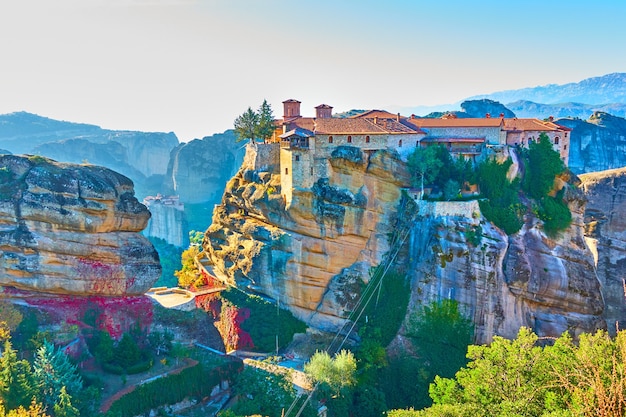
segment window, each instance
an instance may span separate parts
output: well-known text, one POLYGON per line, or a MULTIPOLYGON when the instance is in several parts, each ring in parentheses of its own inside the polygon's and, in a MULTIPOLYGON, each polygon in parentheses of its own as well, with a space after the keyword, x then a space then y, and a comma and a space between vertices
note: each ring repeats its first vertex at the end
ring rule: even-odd
POLYGON ((398 143, 398 147, 402 147, 403 145, 401 138, 398 143))
POLYGON ((348 143, 352 143, 352 138, 353 137, 349 136, 348 135, 347 140, 348 143))
POLYGON ((314 174, 313 169, 313 167, 311 167, 310 170, 310 175, 313 175, 314 174))
POLYGON ((554 142, 555 145, 558 145, 559 143, 559 137, 555 137, 554 142))
POLYGON ((328 138, 328 143, 333 143, 333 138, 334 137, 330 136, 328 138))
POLYGON ((369 135, 365 137, 365 141, 366 143, 370 143, 370 139, 369 135))
POLYGON ((300 156, 299 155, 295 155, 295 161, 299 161, 300 160, 300 156))
POLYGON ((414 146, 419 147, 420 143, 418 139, 416 142, 416 145, 414 146))
POLYGON ((563 146, 563 150, 567 150, 567 146, 565 143, 563 146))
POLYGON ((285 168, 285 175, 288 175, 288 168, 285 168))

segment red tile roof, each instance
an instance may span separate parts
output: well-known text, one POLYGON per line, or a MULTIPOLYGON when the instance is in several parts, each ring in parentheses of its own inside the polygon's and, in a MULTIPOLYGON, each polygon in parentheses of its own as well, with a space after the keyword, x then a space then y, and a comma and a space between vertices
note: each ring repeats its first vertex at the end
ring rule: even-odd
POLYGON ((560 126, 556 125, 555 123, 549 122, 544 122, 540 120, 536 119, 525 119, 512 118, 508 119, 504 119, 504 130, 509 131, 556 131, 560 130, 560 126))
POLYGON ((407 118, 402 120, 405 125, 412 125, 421 128, 445 128, 468 127, 500 127, 503 122, 501 118, 449 118, 445 119, 439 118, 407 118))
POLYGON ((397 114, 393 114, 384 110, 370 110, 350 117, 351 118, 373 118, 375 117, 380 118, 395 119, 397 116, 397 114))

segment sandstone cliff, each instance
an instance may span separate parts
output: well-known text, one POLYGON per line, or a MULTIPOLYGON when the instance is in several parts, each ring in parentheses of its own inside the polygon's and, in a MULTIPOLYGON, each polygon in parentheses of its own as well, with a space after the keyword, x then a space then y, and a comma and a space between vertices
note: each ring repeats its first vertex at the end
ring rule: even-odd
POLYGON ((158 278, 161 270, 157 253, 149 242, 139 233, 146 225, 151 213, 134 198, 133 185, 129 179, 106 168, 58 163, 44 158, 3 155, 0 159, 0 285, 48 293, 91 295, 124 295, 143 294, 158 278))
POLYGON ((626 175, 626 168, 581 175, 582 186, 588 200, 585 212, 585 235, 588 243, 594 254, 598 277, 602 285, 606 308, 605 313, 609 330, 614 333, 618 327, 622 331, 626 326, 626 175))
POLYGON ((228 184, 222 202, 214 211, 213 223, 207 232, 204 243, 205 253, 218 276, 230 282, 276 299, 312 326, 329 330, 336 329, 354 308, 363 285, 369 282, 369 269, 381 263, 391 249, 401 249, 393 265, 410 276, 412 285, 412 310, 427 302, 447 298, 455 298, 475 323, 477 342, 488 342, 495 334, 513 337, 521 325, 530 326, 542 336, 557 336, 567 329, 575 333, 606 327, 603 315, 604 303, 591 252, 583 239, 584 197, 574 187, 568 186, 567 197, 574 219, 573 225, 556 239, 550 239, 542 232, 542 223, 531 214, 527 216, 524 228, 514 236, 507 236, 483 218, 477 203, 420 203, 412 206, 400 189, 409 184, 404 164, 395 153, 384 151, 366 153, 351 147, 352 152, 338 152, 331 158, 328 178, 318 180, 311 189, 295 189, 291 205, 286 208, 280 192, 280 180, 273 165, 255 164, 251 157, 228 184), (398 248, 389 242, 408 229, 411 236, 398 248))

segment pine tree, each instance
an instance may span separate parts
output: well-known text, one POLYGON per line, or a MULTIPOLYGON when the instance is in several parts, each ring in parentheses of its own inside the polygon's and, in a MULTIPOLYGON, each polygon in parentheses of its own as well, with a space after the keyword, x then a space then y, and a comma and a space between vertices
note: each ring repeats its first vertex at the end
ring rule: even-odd
POLYGON ((242 141, 248 139, 252 142, 254 141, 256 134, 257 127, 259 122, 259 115, 255 112, 249 107, 243 114, 236 118, 234 125, 235 131, 237 135, 237 142, 242 141))
POLYGON ((273 135, 275 129, 273 111, 265 99, 259 108, 257 113, 259 118, 256 130, 256 137, 263 139, 264 142, 267 142, 273 135))
POLYGON ((30 404, 34 393, 34 388, 30 364, 25 360, 17 360, 17 351, 13 349, 10 341, 6 341, 3 354, 0 358, 0 397, 8 410, 15 409, 30 404))
POLYGON ((79 417, 79 411, 73 406, 71 400, 71 396, 67 392, 64 385, 61 389, 58 401, 55 404, 53 408, 55 417, 79 417))
POLYGON ((39 398, 43 405, 51 409, 61 394, 61 388, 65 387, 68 394, 73 395, 79 392, 82 387, 82 380, 75 365, 70 362, 68 357, 61 350, 57 349, 49 342, 45 341, 41 348, 37 350, 33 368, 33 373, 35 385, 39 393, 39 398))

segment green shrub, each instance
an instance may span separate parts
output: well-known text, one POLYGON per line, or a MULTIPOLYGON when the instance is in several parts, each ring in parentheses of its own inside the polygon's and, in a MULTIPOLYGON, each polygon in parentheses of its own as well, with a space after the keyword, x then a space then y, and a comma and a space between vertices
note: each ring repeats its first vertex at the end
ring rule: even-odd
POLYGON ((242 365, 240 361, 231 360, 222 365, 209 370, 201 364, 185 369, 179 373, 170 375, 139 386, 133 391, 123 396, 113 403, 107 414, 111 416, 129 417, 144 414, 150 410, 161 406, 174 404, 188 397, 201 398, 209 395, 214 387, 224 379, 232 380, 235 374, 241 371, 242 365))
POLYGON ((222 297, 239 308, 248 308, 250 311, 250 316, 241 324, 241 328, 250 335, 254 344, 254 349, 263 352, 270 352, 276 350, 276 335, 278 335, 279 348, 285 346, 291 342, 295 333, 302 333, 306 331, 306 325, 301 321, 294 317, 292 313, 286 310, 278 308, 277 305, 261 298, 260 296, 246 294, 240 291, 230 289, 221 293, 222 297))
POLYGON ((361 296, 363 301, 370 299, 359 323, 361 328, 359 332, 362 337, 370 339, 374 339, 382 345, 386 347, 396 335, 405 316, 410 294, 409 285, 406 276, 396 271, 390 271, 383 277, 379 276, 382 274, 381 265, 372 270, 372 281, 374 285, 371 285, 369 291, 364 291, 361 296), (383 278, 382 286, 379 292, 371 293, 377 289, 376 282, 383 278))
POLYGON ((136 374, 148 371, 153 365, 153 361, 151 358, 150 360, 144 361, 128 367, 126 370, 126 374, 133 375, 131 374, 136 374))
POLYGON ((544 221, 544 229, 547 235, 553 237, 560 231, 567 229, 571 223, 572 219, 571 213, 568 206, 566 204, 561 198, 555 198, 547 196, 541 200, 541 204, 538 213, 539 218, 544 221))

